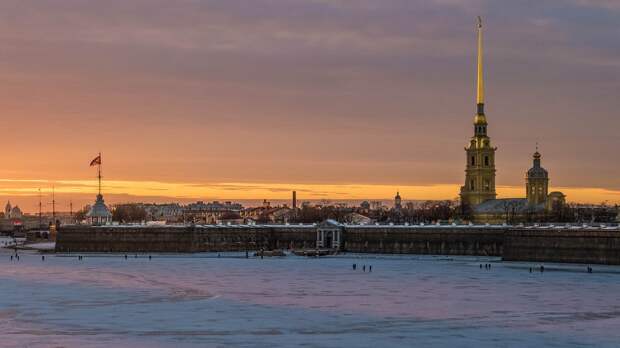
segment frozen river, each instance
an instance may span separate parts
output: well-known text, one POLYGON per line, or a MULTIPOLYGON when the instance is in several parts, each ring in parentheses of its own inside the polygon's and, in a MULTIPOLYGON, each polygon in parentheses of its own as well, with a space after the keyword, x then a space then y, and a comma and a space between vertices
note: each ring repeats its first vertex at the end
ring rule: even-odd
POLYGON ((298 257, 247 259, 238 254, 167 255, 123 259, 122 255, 88 255, 81 261, 73 256, 47 255, 44 262, 37 253, 23 253, 19 262, 9 260, 10 252, 2 249, 0 256, 0 347, 7 347, 207 347, 244 346, 251 347, 296 346, 319 347, 388 347, 393 346, 458 347, 543 347, 619 347, 620 340, 620 267, 594 266, 594 274, 585 273, 585 266, 546 266, 546 271, 529 273, 529 263, 500 263, 495 259, 447 257, 347 255, 332 258, 308 259, 298 257), (479 263, 493 263, 491 270, 479 269, 479 263), (373 266, 373 273, 361 272, 363 264, 373 266), (352 263, 357 263, 358 270, 352 271, 352 263))

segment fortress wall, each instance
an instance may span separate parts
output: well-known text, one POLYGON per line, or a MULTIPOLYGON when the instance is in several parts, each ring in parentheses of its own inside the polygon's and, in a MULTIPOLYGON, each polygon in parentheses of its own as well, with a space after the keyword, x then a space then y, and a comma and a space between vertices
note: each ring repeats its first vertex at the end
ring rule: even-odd
POLYGON ((316 240, 317 232, 316 228, 307 226, 305 227, 294 226, 280 226, 272 228, 272 244, 270 245, 272 249, 308 249, 316 247, 316 240))
POLYGON ((316 229, 310 227, 288 226, 275 226, 198 226, 194 227, 197 251, 235 251, 258 250, 262 249, 267 250, 297 248, 314 248, 316 241, 316 229))
MULTIPOLYGON (((620 264, 620 230, 588 229, 534 229, 499 227, 495 228, 473 227, 466 228, 449 226, 436 227, 404 226, 347 226, 342 228, 343 251, 362 253, 461 255, 484 256, 501 256, 505 261, 560 262, 602 264, 620 264)), ((185 252, 267 250, 316 248, 316 228, 308 226, 170 226, 117 226, 95 227, 83 226, 63 226, 58 233, 55 251, 62 252, 185 252)))
POLYGON ((56 243, 56 251, 61 252, 187 252, 232 251, 285 249, 291 246, 296 248, 311 247, 315 245, 316 232, 315 228, 301 227, 284 227, 278 228, 258 226, 124 226, 98 226, 75 225, 61 227, 58 233, 56 243))
POLYGON ((386 227, 346 227, 344 249, 350 252, 372 253, 407 254, 467 255, 500 256, 502 252, 504 229, 484 229, 448 227, 424 228, 414 226, 406 228, 400 227, 394 228, 386 227))
POLYGON ((510 261, 562 262, 571 263, 582 263, 620 265, 620 230, 601 230, 581 229, 575 230, 567 229, 555 230, 533 229, 512 229, 505 234, 503 260, 510 261))
POLYGON ((162 227, 153 228, 133 227, 116 227, 112 226, 96 227, 78 225, 61 227, 57 235, 56 246, 56 252, 195 252, 199 250, 195 233, 192 228, 162 227))

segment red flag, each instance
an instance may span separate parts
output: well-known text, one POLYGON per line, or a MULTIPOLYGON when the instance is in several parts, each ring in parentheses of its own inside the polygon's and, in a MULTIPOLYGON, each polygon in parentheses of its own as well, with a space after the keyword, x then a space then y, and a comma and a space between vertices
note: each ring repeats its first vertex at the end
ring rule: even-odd
POLYGON ((101 163, 101 155, 98 155, 97 157, 93 159, 90 163, 90 166, 100 165, 101 163))

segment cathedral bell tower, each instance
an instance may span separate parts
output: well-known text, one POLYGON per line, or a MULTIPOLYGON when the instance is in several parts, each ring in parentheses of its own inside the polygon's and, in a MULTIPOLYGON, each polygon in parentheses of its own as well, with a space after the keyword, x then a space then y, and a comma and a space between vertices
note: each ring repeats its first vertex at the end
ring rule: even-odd
POLYGON ((537 148, 533 156, 533 166, 528 171, 526 177, 526 193, 529 205, 537 205, 546 202, 548 194, 548 172, 541 165, 541 154, 539 153, 537 148))
POLYGON ((479 204, 485 201, 496 198, 495 181, 495 154, 496 148, 492 147, 490 139, 487 134, 487 125, 488 125, 484 111, 484 90, 483 67, 483 53, 482 22, 480 17, 478 17, 477 32, 478 36, 477 75, 477 110, 474 120, 474 134, 470 141, 469 145, 465 148, 466 154, 466 170, 465 185, 461 187, 460 197, 463 205, 471 207, 479 204))

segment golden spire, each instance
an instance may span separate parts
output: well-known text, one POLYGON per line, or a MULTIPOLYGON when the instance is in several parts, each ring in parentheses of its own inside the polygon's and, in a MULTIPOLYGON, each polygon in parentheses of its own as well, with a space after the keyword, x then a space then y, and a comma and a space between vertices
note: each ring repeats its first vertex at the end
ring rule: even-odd
MULTIPOLYGON (((477 26, 478 40, 477 65, 477 110, 476 115, 474 119, 474 124, 479 125, 486 125, 487 123, 484 111, 484 90, 483 67, 483 50, 482 27, 482 20, 480 16, 477 16, 478 22, 477 26)), ((484 129, 477 128, 476 135, 480 132, 485 133, 484 129)))
POLYGON ((484 104, 484 90, 483 67, 483 50, 482 27, 482 20, 480 16, 478 16, 478 26, 477 24, 478 32, 478 39, 477 72, 477 104, 484 104))

